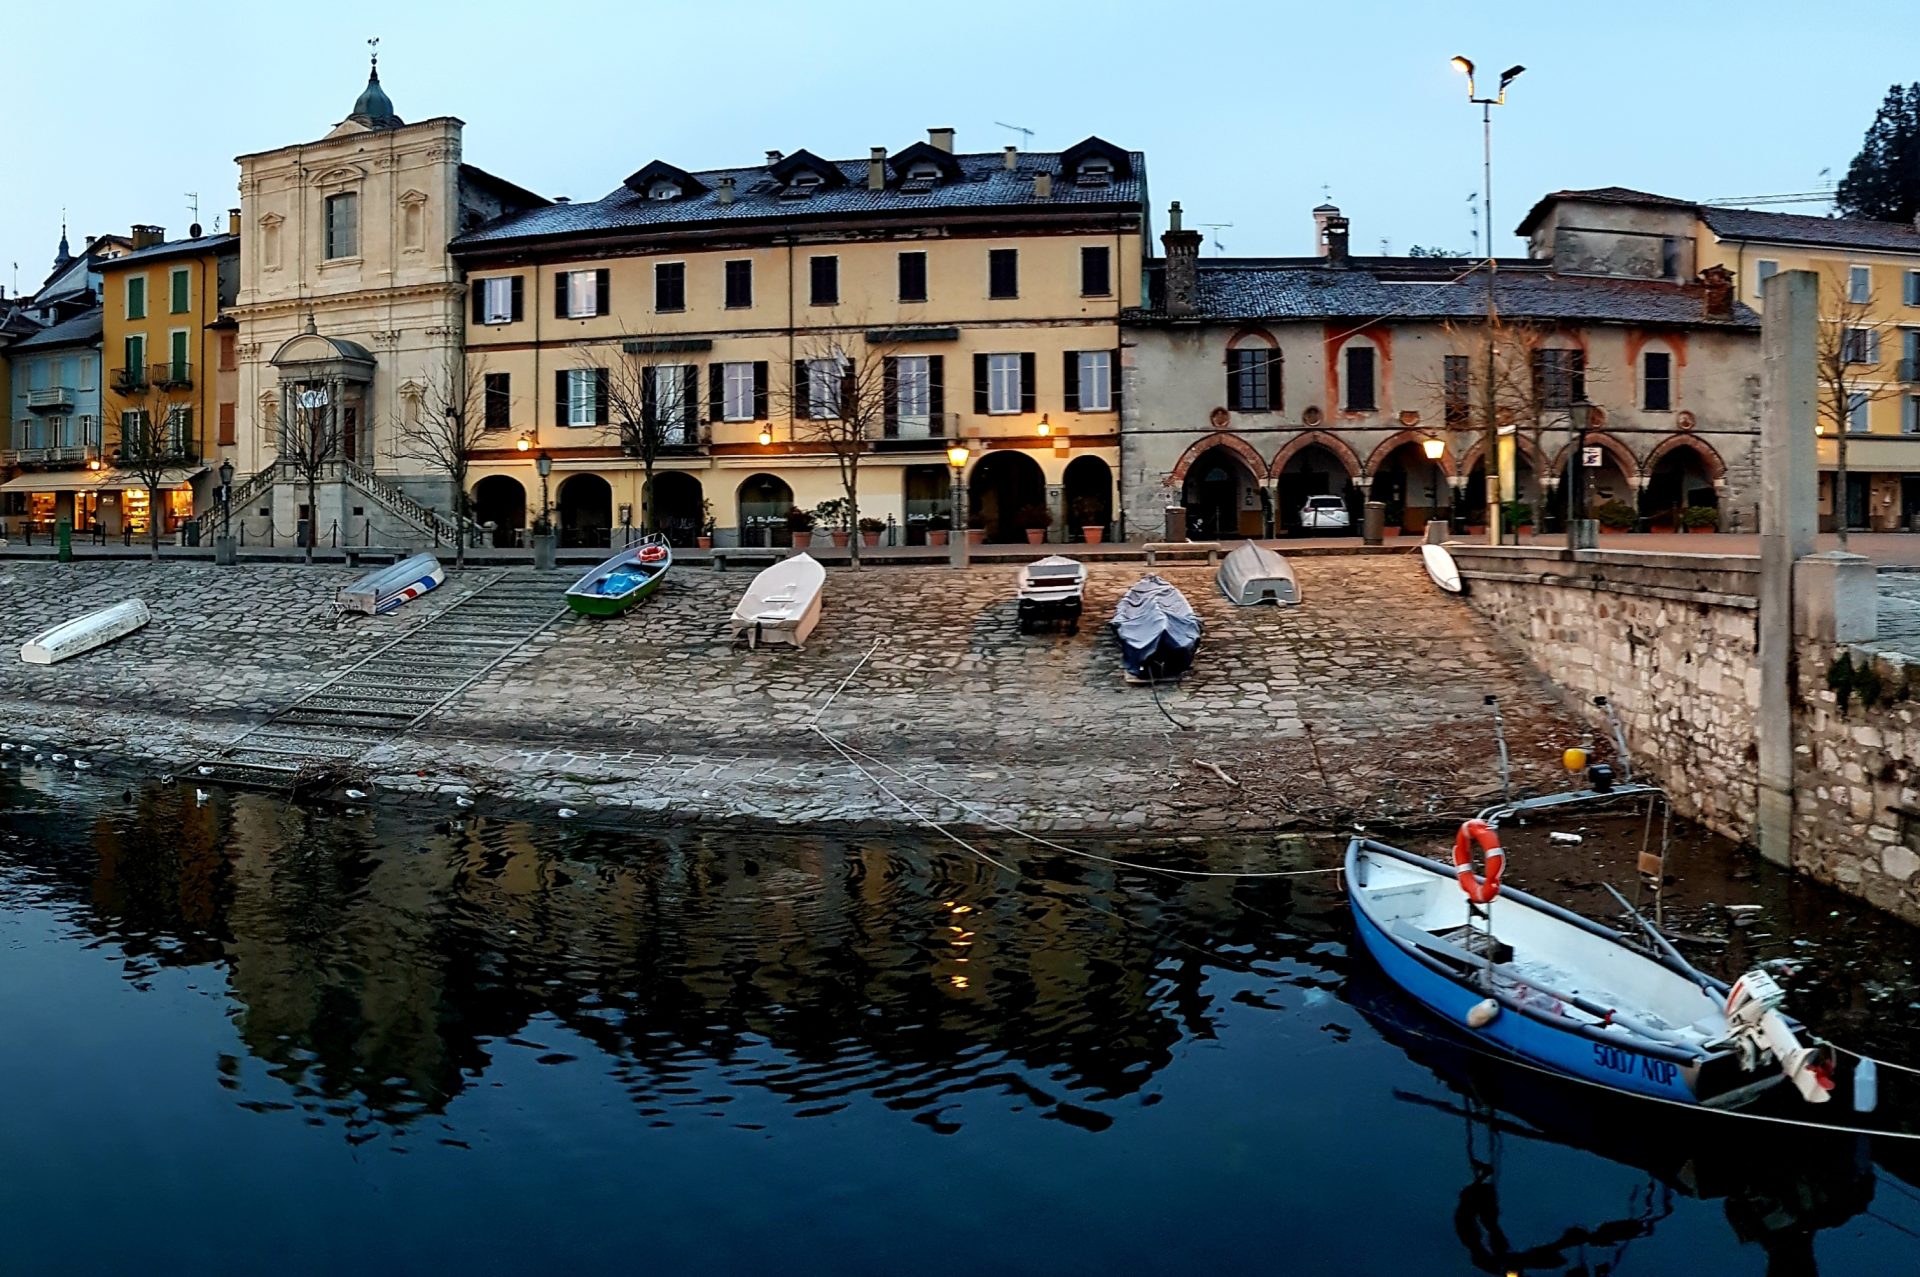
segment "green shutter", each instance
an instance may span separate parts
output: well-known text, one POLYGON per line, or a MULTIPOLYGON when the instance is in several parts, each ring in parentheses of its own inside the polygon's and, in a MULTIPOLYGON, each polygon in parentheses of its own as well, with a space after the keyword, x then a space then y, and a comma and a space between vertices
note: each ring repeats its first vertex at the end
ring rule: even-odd
POLYGON ((170 314, 186 314, 189 309, 189 290, 190 272, 184 268, 175 268, 171 274, 170 314))
POLYGON ((189 334, 185 331, 176 331, 171 334, 170 369, 172 381, 185 381, 188 377, 189 347, 189 334))
POLYGON ((145 317, 145 279, 142 275, 127 279, 127 319, 141 319, 145 317))

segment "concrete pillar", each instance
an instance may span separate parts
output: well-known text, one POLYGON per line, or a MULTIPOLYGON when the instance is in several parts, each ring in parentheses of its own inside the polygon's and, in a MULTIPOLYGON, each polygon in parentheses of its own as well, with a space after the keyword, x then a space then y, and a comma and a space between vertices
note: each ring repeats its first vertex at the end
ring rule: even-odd
POLYGON ((1793 565, 1793 593, 1797 632, 1800 637, 1836 644, 1867 642, 1877 637, 1877 573, 1874 563, 1864 556, 1836 551, 1806 555, 1793 565))
POLYGON ((1064 507, 1064 488, 1062 484, 1047 484, 1046 489, 1046 503, 1050 518, 1051 530, 1055 535, 1051 538, 1063 542, 1071 540, 1071 533, 1067 529, 1067 513, 1064 507))
MULTIPOLYGON (((1819 276, 1809 271, 1784 271, 1763 283, 1763 385, 1760 444, 1760 576, 1757 627, 1760 704, 1755 726, 1759 785, 1754 839, 1763 857, 1784 867, 1792 864, 1794 761, 1792 701, 1794 670, 1794 564, 1814 550, 1817 514, 1815 438, 1819 276)), ((1843 570, 1831 569, 1836 582, 1843 570)))

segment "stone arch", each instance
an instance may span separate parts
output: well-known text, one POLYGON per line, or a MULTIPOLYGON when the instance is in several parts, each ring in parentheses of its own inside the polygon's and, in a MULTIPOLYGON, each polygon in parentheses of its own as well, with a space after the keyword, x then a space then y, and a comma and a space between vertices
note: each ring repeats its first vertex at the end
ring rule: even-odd
MULTIPOLYGON (((1432 431, 1416 428, 1398 431, 1376 447, 1368 457, 1365 473, 1371 477, 1399 449, 1410 444, 1419 445, 1429 438, 1435 437, 1432 431)), ((1437 463, 1443 475, 1451 480, 1456 473, 1450 448, 1443 452, 1437 463)))
POLYGON ((1251 474, 1257 477, 1265 475, 1268 471, 1266 463, 1252 446, 1237 435, 1229 432, 1212 432, 1198 439, 1182 454, 1169 476, 1169 486, 1177 488, 1184 484, 1191 466, 1204 454, 1216 448, 1225 448, 1245 464, 1251 474))
MULTIPOLYGON (((1535 442, 1523 435, 1515 435, 1516 450, 1523 455, 1535 473, 1543 475, 1553 473, 1546 456, 1535 442)), ((1455 474, 1462 476, 1471 475, 1474 469, 1482 464, 1484 456, 1484 438, 1478 438, 1459 462, 1455 474)), ((1589 434, 1590 440, 1596 436, 1589 434)))
POLYGON ((527 523, 527 495, 524 485, 512 475, 494 474, 482 477, 474 485, 471 496, 471 514, 476 522, 495 524, 491 542, 496 548, 520 545, 521 534, 527 523))
POLYGON ((1270 478, 1278 479, 1282 475, 1288 463, 1296 456, 1312 447, 1323 448, 1335 457, 1346 467, 1349 478, 1358 478, 1362 473, 1360 460, 1347 441, 1328 431, 1310 430, 1296 435, 1276 453, 1268 472, 1270 478))
MULTIPOLYGON (((1589 430, 1584 437, 1587 446, 1600 446, 1619 468, 1623 476, 1630 482, 1635 481, 1641 472, 1639 464, 1629 447, 1613 435, 1589 430)), ((1565 475, 1568 444, 1562 446, 1554 456, 1550 469, 1545 473, 1565 475)))
POLYGON ((1642 473, 1651 474, 1655 466, 1665 457, 1680 448, 1690 448, 1697 454, 1709 478, 1717 485, 1725 479, 1726 464, 1713 447, 1695 435, 1685 434, 1671 434, 1655 446, 1648 455, 1641 469, 1642 473))

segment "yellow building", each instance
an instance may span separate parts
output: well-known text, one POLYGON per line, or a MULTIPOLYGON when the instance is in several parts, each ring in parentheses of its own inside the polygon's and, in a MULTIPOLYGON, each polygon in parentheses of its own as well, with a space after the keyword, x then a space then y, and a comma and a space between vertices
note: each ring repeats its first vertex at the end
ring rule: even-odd
POLYGON ((134 226, 132 251, 102 264, 104 472, 93 489, 76 497, 75 527, 97 525, 108 535, 146 536, 157 519, 162 534, 170 534, 212 501, 217 465, 235 446, 236 362, 232 324, 220 322, 223 310, 232 304, 239 281, 239 241, 237 224, 218 234, 204 234, 196 223, 185 240, 167 241, 159 226, 134 226), (141 452, 166 464, 160 510, 153 510, 139 467, 141 452), (142 420, 165 426, 149 432, 134 428, 142 420))
POLYGON ((876 401, 861 445, 860 516, 882 521, 893 544, 917 543, 951 514, 949 448, 965 444, 969 515, 994 540, 1024 539, 1024 526, 1045 519, 1055 540, 1114 525, 1122 380, 1120 315, 1139 304, 1146 212, 1144 158, 1093 137, 1061 153, 956 153, 951 129, 931 129, 925 141, 851 161, 769 151, 765 164, 697 172, 651 162, 604 199, 512 214, 452 241, 468 280, 466 370, 493 440, 473 453, 474 514, 509 541, 550 503, 562 544, 604 544, 648 523, 631 420, 644 417, 657 448, 654 514, 675 540, 689 540, 711 521, 718 543, 785 543, 790 508, 810 508, 842 496, 838 423, 868 414, 840 409, 873 388, 876 401), (537 455, 551 459, 550 480, 535 477, 537 455))

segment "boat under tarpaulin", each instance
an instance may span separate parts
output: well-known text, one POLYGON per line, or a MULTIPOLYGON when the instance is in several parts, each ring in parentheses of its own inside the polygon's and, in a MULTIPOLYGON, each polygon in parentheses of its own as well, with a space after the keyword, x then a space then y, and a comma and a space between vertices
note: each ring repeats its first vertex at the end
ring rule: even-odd
POLYGON ((1156 575, 1148 575, 1135 584, 1118 602, 1111 624, 1122 651, 1127 680, 1143 683, 1176 679, 1191 666, 1202 631, 1202 622, 1186 598, 1177 588, 1156 575))
POLYGON ((337 592, 336 605, 340 610, 375 615, 391 612, 440 585, 445 577, 444 568, 433 554, 419 553, 369 573, 337 592))
POLYGON ((752 648, 768 644, 785 644, 800 648, 817 625, 821 614, 825 574, 823 565, 806 553, 796 554, 759 572, 742 597, 730 618, 730 632, 735 639, 745 637, 752 648))
POLYGON ((1218 572, 1217 581, 1222 593, 1234 604, 1243 606, 1264 603, 1291 605, 1301 602, 1300 591, 1291 564, 1282 554, 1248 540, 1227 555, 1218 572))

